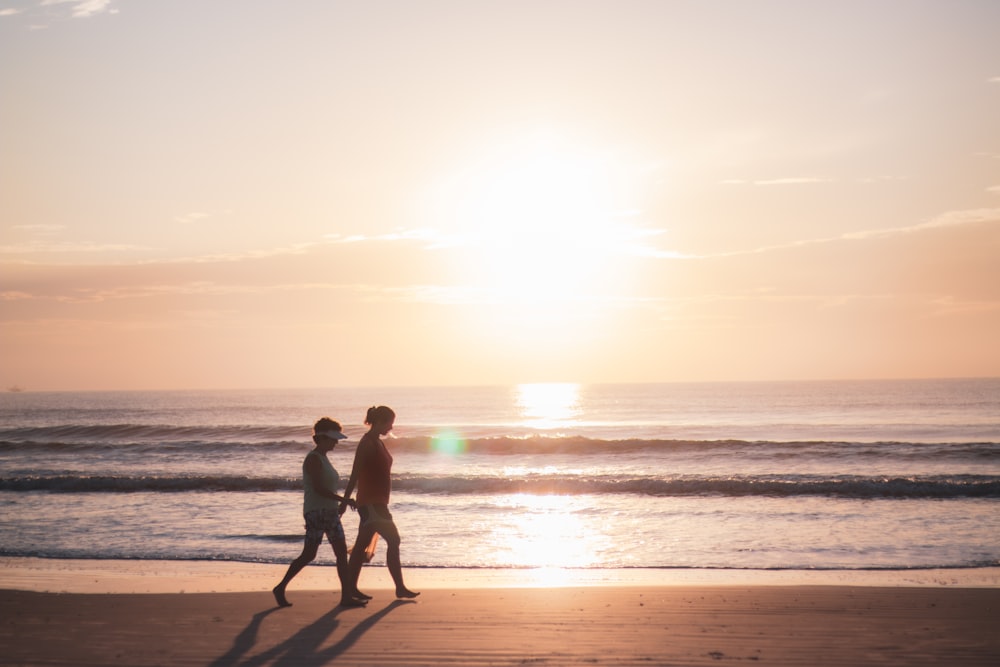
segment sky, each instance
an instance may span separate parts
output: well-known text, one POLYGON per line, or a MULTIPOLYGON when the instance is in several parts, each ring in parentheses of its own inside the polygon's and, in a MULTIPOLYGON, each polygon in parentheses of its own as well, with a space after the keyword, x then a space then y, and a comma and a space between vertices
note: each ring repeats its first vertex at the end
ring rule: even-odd
POLYGON ((0 389, 101 390, 793 380, 1000 376, 1000 2, 984 1, 566 0, 504 1, 0 0, 0 389))

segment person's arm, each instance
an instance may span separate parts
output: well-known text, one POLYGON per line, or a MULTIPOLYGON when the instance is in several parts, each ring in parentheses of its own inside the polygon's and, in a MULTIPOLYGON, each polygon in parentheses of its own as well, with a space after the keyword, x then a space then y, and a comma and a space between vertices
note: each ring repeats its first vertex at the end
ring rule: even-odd
POLYGON ((363 437, 357 446, 351 473, 349 480, 344 492, 344 497, 341 503, 340 509, 341 515, 345 511, 347 506, 352 503, 350 497, 356 487, 363 454, 362 453, 365 448, 365 440, 363 437))
POLYGON ((347 499, 337 494, 332 490, 325 487, 323 481, 322 465, 316 456, 307 456, 305 463, 305 471, 308 482, 316 493, 321 496, 338 500, 344 501, 347 499))

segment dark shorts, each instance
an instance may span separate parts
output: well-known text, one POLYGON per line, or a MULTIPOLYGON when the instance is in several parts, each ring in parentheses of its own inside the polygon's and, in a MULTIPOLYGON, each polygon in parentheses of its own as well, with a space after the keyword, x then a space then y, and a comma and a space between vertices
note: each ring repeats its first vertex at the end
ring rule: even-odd
POLYGON ((320 509, 308 512, 304 515, 305 523, 305 544, 317 546, 321 544, 325 534, 332 545, 337 540, 343 542, 346 538, 338 509, 320 509))

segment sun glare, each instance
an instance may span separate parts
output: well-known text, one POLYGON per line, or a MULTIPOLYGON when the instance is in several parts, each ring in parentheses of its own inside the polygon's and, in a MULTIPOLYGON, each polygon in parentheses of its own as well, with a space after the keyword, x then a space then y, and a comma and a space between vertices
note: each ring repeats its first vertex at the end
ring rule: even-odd
POLYGON ((632 230, 626 225, 621 211, 634 206, 624 201, 622 177, 611 157, 548 135, 530 137, 504 146, 461 170, 440 193, 437 218, 451 225, 468 250, 463 276, 484 290, 486 298, 505 304, 567 308, 614 288, 620 274, 616 269, 613 249, 626 243, 632 230))

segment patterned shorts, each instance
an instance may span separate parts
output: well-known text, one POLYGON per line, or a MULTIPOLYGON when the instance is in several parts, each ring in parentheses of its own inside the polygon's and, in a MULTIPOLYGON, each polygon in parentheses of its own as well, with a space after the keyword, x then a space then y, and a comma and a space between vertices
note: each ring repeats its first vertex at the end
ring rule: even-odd
POLYGON ((345 541, 345 534, 338 509, 319 509, 305 513, 305 544, 318 546, 321 542, 325 534, 332 545, 335 540, 345 541))

